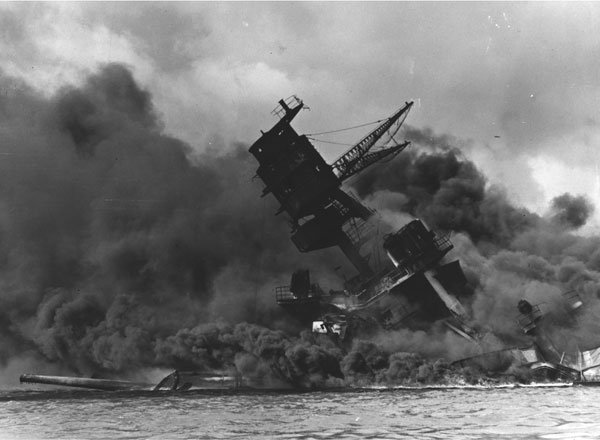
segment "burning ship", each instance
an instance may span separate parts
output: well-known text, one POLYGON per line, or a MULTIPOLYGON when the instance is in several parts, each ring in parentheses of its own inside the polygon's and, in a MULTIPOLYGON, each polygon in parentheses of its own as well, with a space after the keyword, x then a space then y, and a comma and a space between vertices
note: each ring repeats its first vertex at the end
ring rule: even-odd
MULTIPOLYGON (((307 253, 337 246, 356 272, 336 289, 326 291, 312 280, 308 269, 301 268, 292 273, 290 285, 275 287, 275 297, 277 302, 289 315, 314 332, 330 336, 342 347, 348 347, 353 338, 406 327, 413 329, 427 329, 435 323, 441 323, 454 332, 475 343, 480 337, 477 331, 467 325, 469 320, 460 300, 469 294, 466 278, 458 261, 447 257, 453 246, 448 236, 438 236, 420 220, 413 220, 400 229, 383 236, 382 250, 386 257, 385 261, 374 264, 364 250, 373 244, 377 220, 376 211, 366 206, 342 186, 346 181, 385 159, 393 159, 410 145, 410 141, 396 142, 396 138, 414 103, 407 102, 390 116, 378 122, 377 126, 350 148, 332 164, 328 164, 313 145, 308 136, 298 134, 290 124, 305 106, 302 100, 293 96, 280 102, 273 112, 280 120, 248 149, 259 163, 256 174, 265 184, 262 196, 273 195, 281 205, 277 214, 287 214, 291 227, 291 240, 300 252, 307 253)), ((93 379, 61 378, 23 374, 21 380, 25 382, 107 389, 120 389, 139 385, 111 381, 107 383, 93 379)), ((285 371, 272 367, 276 374, 292 385, 296 383, 285 371)), ((181 380, 183 384, 199 382, 196 376, 188 374, 193 380, 181 380)), ((179 385, 170 384, 167 389, 180 389, 179 385)), ((181 373, 175 372, 169 378, 178 378, 181 373)), ((166 378, 157 387, 162 388, 166 378)))
POLYGON ((426 328, 438 320, 463 337, 474 340, 478 333, 468 326, 466 313, 460 302, 461 297, 467 295, 466 279, 458 261, 450 261, 446 255, 454 247, 447 236, 438 236, 420 220, 413 220, 398 231, 385 235, 382 246, 388 262, 375 267, 364 254, 365 244, 372 241, 375 211, 341 188, 345 181, 386 158, 393 158, 410 145, 409 141, 397 143, 395 139, 414 102, 409 102, 383 121, 332 164, 327 164, 306 135, 299 135, 291 126, 292 119, 305 107, 301 99, 294 96, 281 101, 273 113, 281 119, 268 131, 264 133, 249 149, 260 164, 255 174, 266 184, 261 196, 272 194, 281 205, 276 214, 287 213, 291 226, 291 240, 300 252, 310 252, 332 247, 339 248, 356 271, 339 289, 326 292, 316 283, 312 283, 309 270, 299 269, 292 274, 290 285, 277 287, 275 292, 277 304, 298 320, 312 327, 313 332, 335 335, 341 340, 348 340, 354 336, 384 329, 411 328, 426 328))
MULTIPOLYGON (((413 105, 408 101, 389 117, 378 121, 378 125, 331 164, 327 163, 311 142, 309 135, 298 134, 290 124, 305 106, 302 100, 294 96, 280 102, 273 112, 280 120, 248 149, 258 162, 256 174, 265 185, 261 196, 272 195, 281 205, 276 214, 286 214, 291 227, 291 240, 300 252, 307 253, 338 247, 355 272, 336 288, 327 290, 312 279, 309 269, 299 268, 290 275, 290 285, 275 287, 276 303, 306 328, 330 338, 343 349, 349 348, 353 339, 397 329, 427 330, 434 326, 443 326, 471 343, 478 355, 453 362, 458 367, 475 367, 490 371, 517 365, 551 378, 583 383, 597 383, 600 376, 600 347, 574 350, 571 344, 556 344, 553 340, 551 314, 543 313, 539 306, 522 299, 517 305, 519 315, 516 321, 529 343, 522 347, 511 347, 492 350, 487 338, 494 339, 485 328, 474 323, 464 306, 472 294, 460 262, 451 256, 453 245, 449 237, 431 230, 419 219, 412 220, 396 231, 391 231, 378 240, 378 217, 376 212, 355 197, 344 185, 350 178, 386 159, 391 160, 410 145, 409 141, 399 142, 395 140, 413 105), (385 256, 383 261, 370 255, 374 248, 385 256)), ((20 376, 22 382, 108 390, 141 390, 237 389, 244 386, 244 379, 234 369, 224 372, 193 372, 175 371, 155 385, 110 380, 31 375, 20 376)), ((574 291, 564 295, 564 305, 574 322, 584 303, 574 291)), ((286 366, 274 363, 270 366, 274 374, 293 386, 301 386, 286 366)))
MULTIPOLYGON (((248 149, 260 163, 256 173, 265 185, 262 195, 272 194, 281 205, 276 214, 287 213, 291 226, 291 239, 300 252, 310 252, 338 246, 357 273, 336 290, 326 292, 316 283, 312 283, 308 269, 300 269, 291 274, 291 284, 275 288, 276 303, 298 320, 311 327, 313 332, 328 334, 341 344, 355 337, 381 331, 403 328, 424 329, 439 323, 474 344, 481 354, 456 361, 453 365, 481 367, 486 370, 513 365, 523 366, 543 376, 585 383, 596 382, 600 376, 600 347, 583 351, 557 346, 549 335, 552 321, 543 315, 539 307, 523 300, 517 304, 519 315, 517 322, 530 342, 528 346, 489 351, 487 342, 488 332, 474 326, 461 302, 471 294, 459 261, 447 257, 453 246, 448 236, 439 236, 418 219, 411 221, 400 229, 384 236, 382 246, 388 262, 377 269, 364 254, 365 244, 371 240, 375 211, 362 203, 342 188, 344 181, 386 158, 393 158, 410 145, 409 141, 398 143, 394 140, 414 103, 409 102, 383 121, 332 164, 327 164, 306 135, 300 135, 291 127, 291 122, 304 107, 303 101, 294 96, 280 102, 273 112, 280 120, 248 149)), ((574 316, 583 303, 575 292, 567 292, 564 299, 568 312, 574 316)))

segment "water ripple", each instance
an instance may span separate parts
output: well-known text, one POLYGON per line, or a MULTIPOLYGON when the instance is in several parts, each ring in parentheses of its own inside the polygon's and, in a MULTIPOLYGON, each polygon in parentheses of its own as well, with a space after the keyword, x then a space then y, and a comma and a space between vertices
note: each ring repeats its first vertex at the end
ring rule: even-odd
POLYGON ((142 393, 48 392, 0 394, 0 439, 229 439, 366 439, 468 439, 491 438, 520 439, 549 439, 598 438, 600 401, 597 397, 598 389, 573 387, 567 388, 454 389, 373 391, 296 393, 217 393, 157 394, 142 393))

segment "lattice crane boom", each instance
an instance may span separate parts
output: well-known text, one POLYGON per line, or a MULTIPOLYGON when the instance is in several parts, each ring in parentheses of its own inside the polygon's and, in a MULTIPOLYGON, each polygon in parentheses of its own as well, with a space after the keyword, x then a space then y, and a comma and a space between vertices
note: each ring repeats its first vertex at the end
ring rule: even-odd
POLYGON ((351 163, 346 169, 344 175, 344 179, 347 179, 363 170, 369 166, 389 156, 397 154, 404 150, 410 143, 409 141, 405 141, 404 143, 391 147, 371 152, 364 155, 351 163))
MULTIPOLYGON (((332 164, 331 167, 335 174, 341 182, 384 157, 396 151, 388 152, 374 161, 375 156, 370 156, 370 160, 362 160, 364 157, 375 144, 394 124, 400 120, 398 127, 402 124, 414 102, 407 102, 406 105, 396 112, 368 134, 349 150, 332 164)), ((394 149, 399 146, 390 148, 394 149)), ((407 143, 402 149, 408 145, 407 143)))

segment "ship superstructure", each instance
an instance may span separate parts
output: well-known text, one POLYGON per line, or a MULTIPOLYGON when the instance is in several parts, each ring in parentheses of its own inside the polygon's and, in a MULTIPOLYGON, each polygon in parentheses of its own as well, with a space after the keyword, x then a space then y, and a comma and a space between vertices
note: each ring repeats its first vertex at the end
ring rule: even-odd
POLYGON ((446 261, 446 254, 454 247, 447 236, 438 236, 416 218, 399 230, 384 237, 382 247, 389 260, 383 268, 374 267, 360 250, 370 238, 367 232, 372 224, 375 211, 362 203, 343 189, 343 182, 385 158, 392 158, 410 145, 409 141, 398 143, 394 139, 414 103, 407 102, 361 139, 332 164, 327 164, 306 135, 299 135, 291 126, 291 122, 304 106, 303 101, 294 96, 279 102, 279 106, 272 112, 281 119, 248 149, 260 163, 256 174, 265 184, 263 196, 270 193, 282 204, 277 214, 285 212, 291 221, 291 240, 302 253, 338 246, 358 273, 338 288, 325 293, 317 283, 311 282, 309 270, 300 269, 292 274, 290 285, 276 287, 276 302, 293 316, 308 324, 312 322, 313 331, 336 334, 343 337, 366 331, 397 328, 405 326, 416 328, 427 326, 441 319, 448 327, 467 338, 474 339, 477 334, 466 325, 466 314, 458 298, 465 293, 466 280, 458 261, 446 261))
POLYGON ((374 274, 359 250, 361 224, 375 213, 340 188, 343 182, 381 159, 397 154, 410 144, 406 142, 371 152, 377 141, 396 124, 404 120, 413 103, 408 103, 367 135, 331 165, 327 164, 306 136, 297 134, 290 123, 303 107, 303 102, 295 96, 279 102, 280 106, 272 112, 281 117, 278 123, 251 146, 249 150, 260 163, 257 174, 265 184, 263 196, 271 193, 281 204, 278 214, 286 211, 292 223, 292 241, 302 253, 335 246, 339 247, 362 276, 369 277, 374 274))

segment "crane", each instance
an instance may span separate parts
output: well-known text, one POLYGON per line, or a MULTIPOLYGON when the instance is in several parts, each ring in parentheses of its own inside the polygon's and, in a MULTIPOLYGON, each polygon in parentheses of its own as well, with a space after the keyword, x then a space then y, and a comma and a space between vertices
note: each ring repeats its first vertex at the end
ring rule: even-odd
POLYGON ((414 102, 406 102, 404 106, 369 133, 333 163, 331 167, 339 180, 341 182, 360 172, 369 166, 386 157, 400 153, 403 150, 411 143, 407 141, 397 145, 369 153, 370 150, 382 136, 396 124, 394 131, 390 136, 390 140, 400 128, 407 116, 414 102))

